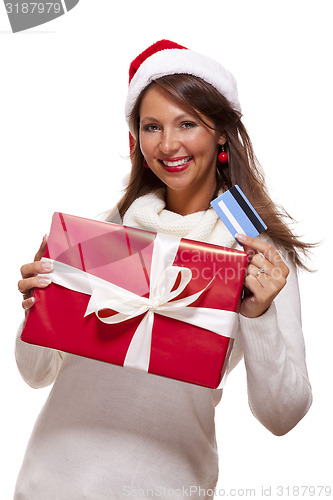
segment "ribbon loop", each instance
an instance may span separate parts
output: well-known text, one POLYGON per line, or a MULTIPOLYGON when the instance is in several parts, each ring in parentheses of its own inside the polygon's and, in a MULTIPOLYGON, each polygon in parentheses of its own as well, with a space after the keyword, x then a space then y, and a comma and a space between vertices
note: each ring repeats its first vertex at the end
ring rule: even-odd
POLYGON ((164 304, 177 297, 186 287, 191 280, 192 276, 191 270, 187 268, 174 266, 175 267, 170 266, 163 271, 160 276, 156 286, 154 290, 150 294, 150 298, 154 301, 160 305, 164 304), (177 288, 173 291, 171 291, 175 285, 180 273, 180 282, 177 288))

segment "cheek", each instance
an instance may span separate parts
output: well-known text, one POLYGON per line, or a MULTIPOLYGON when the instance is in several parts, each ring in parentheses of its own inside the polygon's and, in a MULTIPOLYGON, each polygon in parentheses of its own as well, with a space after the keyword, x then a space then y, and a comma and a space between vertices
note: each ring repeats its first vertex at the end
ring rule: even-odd
POLYGON ((194 154, 202 156, 209 156, 217 154, 218 148, 217 140, 215 140, 215 135, 213 138, 211 133, 205 131, 205 133, 202 132, 191 138, 191 144, 188 144, 194 154))
POLYGON ((143 155, 144 155, 145 147, 144 141, 141 134, 139 136, 139 143, 140 149, 143 155))
POLYGON ((155 147, 153 137, 149 136, 148 138, 145 134, 140 134, 139 139, 139 143, 142 154, 146 157, 148 157, 152 155, 155 147))

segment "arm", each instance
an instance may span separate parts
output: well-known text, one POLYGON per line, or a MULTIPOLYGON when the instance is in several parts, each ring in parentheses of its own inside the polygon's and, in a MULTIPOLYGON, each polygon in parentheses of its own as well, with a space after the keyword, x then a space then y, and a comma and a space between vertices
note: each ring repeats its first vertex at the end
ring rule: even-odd
POLYGON ((22 341, 20 337, 23 328, 24 322, 22 322, 17 335, 15 347, 15 356, 17 365, 21 375, 25 382, 34 388, 41 388, 50 385, 55 379, 62 363, 62 357, 60 352, 50 349, 38 346, 32 345, 22 341))
MULTIPOLYGON (((245 364, 247 373, 249 404, 253 413, 260 422, 273 433, 277 435, 283 435, 293 428, 306 413, 311 405, 312 401, 312 394, 305 361, 305 350, 301 324, 300 302, 296 270, 291 262, 286 261, 289 271, 285 286, 278 292, 266 311, 257 317, 240 316, 240 322, 245 364)), ((252 274, 251 281, 256 285, 252 274)))

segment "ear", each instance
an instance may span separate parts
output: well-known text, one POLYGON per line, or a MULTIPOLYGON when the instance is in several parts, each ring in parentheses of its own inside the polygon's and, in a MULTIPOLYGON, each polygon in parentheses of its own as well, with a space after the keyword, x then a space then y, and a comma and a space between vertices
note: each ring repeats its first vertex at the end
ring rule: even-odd
POLYGON ((218 140, 218 144, 220 145, 224 145, 227 141, 227 135, 224 133, 220 135, 218 140))

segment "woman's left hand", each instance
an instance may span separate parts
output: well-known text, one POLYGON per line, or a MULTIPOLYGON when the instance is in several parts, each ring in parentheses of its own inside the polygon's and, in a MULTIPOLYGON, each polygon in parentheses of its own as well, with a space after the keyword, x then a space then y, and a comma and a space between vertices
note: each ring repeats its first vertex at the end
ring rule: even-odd
POLYGON ((252 318, 262 315, 269 307, 274 299, 286 284, 287 277, 289 273, 289 269, 273 246, 269 243, 249 237, 249 236, 237 234, 236 237, 244 246, 244 251, 250 255, 250 259, 245 280, 245 285, 253 294, 244 298, 241 304, 240 313, 244 316, 252 318))

